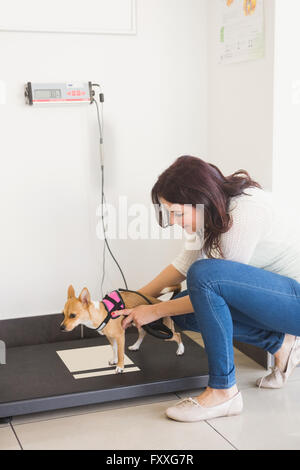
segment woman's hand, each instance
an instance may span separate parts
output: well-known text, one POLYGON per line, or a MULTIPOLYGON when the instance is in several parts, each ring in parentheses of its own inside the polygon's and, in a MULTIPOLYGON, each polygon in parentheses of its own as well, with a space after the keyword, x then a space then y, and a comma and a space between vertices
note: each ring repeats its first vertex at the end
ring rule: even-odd
POLYGON ((158 316, 154 303, 154 305, 140 305, 136 307, 130 309, 118 310, 118 314, 127 316, 122 320, 122 327, 126 330, 130 326, 131 322, 134 322, 135 326, 139 328, 144 325, 152 322, 158 320, 158 316))

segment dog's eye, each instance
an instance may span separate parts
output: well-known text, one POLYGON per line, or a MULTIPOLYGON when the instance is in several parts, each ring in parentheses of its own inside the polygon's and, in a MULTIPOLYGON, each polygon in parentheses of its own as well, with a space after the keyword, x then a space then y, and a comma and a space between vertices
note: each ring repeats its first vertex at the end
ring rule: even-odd
POLYGON ((76 316, 76 314, 72 313, 72 315, 71 313, 69 317, 71 318, 75 318, 76 316))

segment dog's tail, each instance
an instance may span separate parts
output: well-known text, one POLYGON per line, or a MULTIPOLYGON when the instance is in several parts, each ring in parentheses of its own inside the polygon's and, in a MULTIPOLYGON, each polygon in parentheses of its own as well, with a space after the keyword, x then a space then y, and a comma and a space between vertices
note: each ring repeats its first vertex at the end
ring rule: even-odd
POLYGON ((170 300, 174 298, 177 294, 181 292, 182 286, 181 288, 181 284, 176 284, 178 285, 172 285, 174 286, 167 287, 162 290, 158 296, 159 297, 169 292, 173 292, 172 296, 171 296, 170 300))

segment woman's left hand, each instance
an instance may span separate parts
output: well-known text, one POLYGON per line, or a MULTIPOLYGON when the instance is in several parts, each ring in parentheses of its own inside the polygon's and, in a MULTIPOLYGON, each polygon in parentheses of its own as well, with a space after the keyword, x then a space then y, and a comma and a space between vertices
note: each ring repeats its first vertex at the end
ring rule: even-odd
POLYGON ((144 325, 152 322, 158 320, 158 317, 155 305, 140 305, 130 309, 118 310, 118 314, 127 316, 122 320, 122 327, 126 330, 130 326, 131 322, 134 322, 135 326, 139 328, 144 325))

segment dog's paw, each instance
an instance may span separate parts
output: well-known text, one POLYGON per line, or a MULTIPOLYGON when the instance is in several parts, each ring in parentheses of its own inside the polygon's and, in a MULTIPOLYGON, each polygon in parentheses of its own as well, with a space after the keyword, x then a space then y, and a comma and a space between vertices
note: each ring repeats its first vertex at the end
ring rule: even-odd
POLYGON ((116 367, 115 372, 117 374, 124 373, 124 368, 118 367, 116 367))
POLYGON ((108 364, 112 366, 117 364, 118 361, 116 359, 112 359, 110 360, 109 360, 108 364))
POLYGON ((183 343, 180 343, 176 352, 177 355, 183 355, 185 350, 183 343))
POLYGON ((132 351, 136 351, 140 349, 138 348, 141 346, 134 344, 128 347, 128 349, 132 351))

